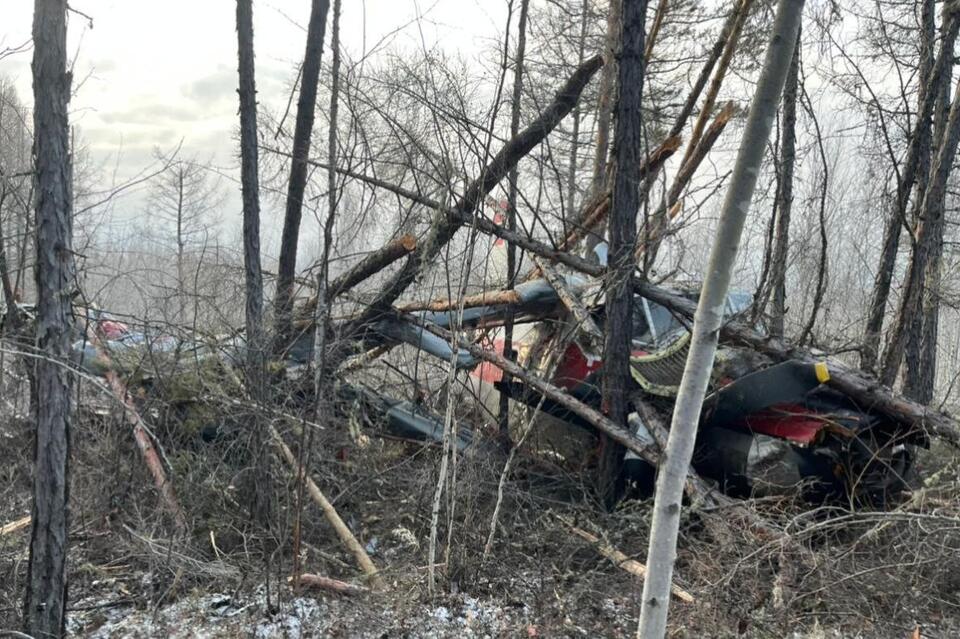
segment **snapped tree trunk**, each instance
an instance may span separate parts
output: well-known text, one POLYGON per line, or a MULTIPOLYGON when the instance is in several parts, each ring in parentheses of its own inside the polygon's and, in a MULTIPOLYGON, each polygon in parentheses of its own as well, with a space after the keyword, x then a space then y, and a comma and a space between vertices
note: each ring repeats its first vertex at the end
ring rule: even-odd
MULTIPOLYGON (((480 176, 473 180, 452 209, 436 208, 436 217, 426 240, 418 245, 402 268, 387 282, 365 312, 344 327, 344 334, 351 335, 363 330, 376 318, 389 311, 389 307, 439 254, 441 250, 465 224, 481 225, 484 219, 475 215, 476 208, 517 162, 539 144, 574 107, 586 85, 602 65, 602 58, 597 56, 587 61, 576 70, 560 89, 551 102, 530 125, 509 140, 482 170, 480 176)), ((416 196, 413 201, 424 199, 416 196)))
POLYGON ((36 0, 33 25, 34 151, 36 191, 35 215, 36 241, 35 277, 37 290, 36 342, 40 356, 35 365, 36 414, 35 458, 31 538, 24 608, 24 628, 33 637, 51 637, 64 635, 67 581, 65 573, 68 543, 69 444, 72 378, 69 369, 72 311, 71 292, 76 281, 72 239, 71 165, 67 108, 71 89, 71 76, 66 67, 66 0, 36 0))
POLYGON ((693 126, 688 143, 681 165, 686 164, 696 147, 711 115, 724 80, 736 51, 742 29, 746 21, 753 0, 741 0, 736 12, 729 32, 723 46, 722 53, 713 78, 707 91, 703 105, 693 126))
POLYGON ((665 458, 659 470, 647 563, 649 573, 644 585, 638 636, 644 639, 661 639, 665 635, 671 583, 684 484, 691 459, 703 401, 713 366, 726 297, 745 219, 749 209, 769 134, 792 59, 803 8, 803 0, 780 0, 770 40, 718 225, 716 237, 696 312, 689 353, 675 406, 665 458))
POLYGON ((329 0, 312 0, 311 13, 308 25, 306 49, 301 74, 301 82, 293 141, 293 148, 287 194, 284 223, 281 240, 274 307, 276 340, 274 350, 279 353, 286 347, 292 333, 292 322, 293 298, 300 224, 302 216, 303 201, 307 179, 308 163, 317 97, 317 91, 329 0))
MULTIPOLYGON (((623 0, 621 39, 617 81, 619 96, 615 113, 615 171, 609 221, 609 267, 606 280, 603 398, 610 420, 624 428, 629 410, 629 391, 633 382, 630 369, 633 305, 633 292, 630 283, 633 274, 637 216, 640 206, 640 173, 641 155, 644 145, 641 107, 644 79, 644 55, 646 0, 623 0)), ((625 449, 610 438, 604 438, 601 453, 598 488, 605 505, 612 507, 618 495, 617 485, 622 465, 625 449)))
MULTIPOLYGON (((616 57, 619 44, 621 21, 622 0, 609 0, 607 18, 604 57, 604 67, 601 75, 597 111, 597 129, 590 195, 590 201, 607 188, 607 166, 609 147, 609 135, 616 93, 617 63, 616 57)), ((603 240, 606 225, 601 221, 586 238, 586 250, 588 254, 603 240)))

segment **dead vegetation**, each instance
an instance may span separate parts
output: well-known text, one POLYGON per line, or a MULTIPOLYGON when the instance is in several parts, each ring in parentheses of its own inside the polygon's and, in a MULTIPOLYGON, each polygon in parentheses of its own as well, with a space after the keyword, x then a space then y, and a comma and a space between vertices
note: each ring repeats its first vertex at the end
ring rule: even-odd
MULTIPOLYGON (((70 420, 67 632, 80 636, 634 636, 654 512, 653 479, 664 461, 685 365, 703 318, 697 316, 699 284, 679 276, 688 266, 670 252, 696 186, 721 191, 726 174, 698 184, 698 173, 743 112, 719 96, 755 3, 741 0, 726 15, 682 108, 649 115, 639 107, 647 64, 684 29, 670 21, 670 2, 653 10, 653 26, 633 42, 644 63, 623 70, 637 113, 658 126, 625 128, 624 96, 615 91, 624 27, 612 11, 606 34, 607 55, 594 55, 581 37, 577 62, 549 81, 549 90, 513 100, 510 135, 497 135, 499 100, 490 113, 472 114, 456 72, 435 81, 421 96, 409 88, 420 71, 402 64, 364 88, 340 73, 335 25, 326 160, 310 157, 328 2, 314 2, 293 135, 258 141, 250 2, 240 2, 244 259, 192 263, 177 217, 177 267, 171 294, 169 278, 156 285, 166 297, 137 298, 147 310, 122 316, 100 311, 93 276, 70 277, 72 314, 57 338, 74 340, 69 355, 53 353, 33 337, 50 323, 49 308, 22 301, 10 284, 10 268, 0 260, 6 303, 0 352, 0 630, 32 624, 24 618, 23 591, 29 580, 36 418, 49 398, 32 386, 38 363, 71 382, 57 397, 70 420), (597 161, 592 175, 577 176, 579 138, 570 143, 570 173, 547 199, 517 203, 535 190, 540 199, 556 160, 535 155, 597 104, 597 161), (286 190, 284 235, 276 274, 260 266, 258 152, 267 157, 274 191, 286 190), (306 203, 327 200, 319 258, 305 270, 295 256, 306 203), (417 116, 432 114, 439 141, 470 132, 454 167, 453 154, 423 148, 417 116), (388 217, 370 203, 389 197, 389 222, 347 219, 356 195, 362 206, 388 217), (352 119, 342 154, 336 111, 341 97, 352 119), (497 246, 510 246, 506 273, 489 274, 497 246), (324 192, 307 177, 319 169, 328 178, 324 192), (624 374, 611 384, 614 353, 624 374), (379 242, 353 241, 366 230, 379 242)), ((708 379, 705 409, 694 409, 693 424, 715 440, 697 439, 692 463, 682 462, 683 503, 672 589, 669 637, 944 637, 960 634, 960 428, 944 407, 919 390, 929 382, 908 357, 907 341, 919 350, 918 335, 896 335, 886 359, 914 381, 893 386, 889 367, 857 369, 844 352, 858 352, 869 360, 873 334, 832 354, 810 345, 833 343, 845 332, 824 326, 825 258, 813 279, 810 308, 787 319, 785 197, 779 182, 756 296, 721 293, 714 313, 721 354, 696 370, 708 379)), ((960 136, 960 99, 926 154, 951 163, 960 136)), ((929 167, 915 197, 933 215, 947 177, 929 167)), ((826 254, 827 156, 809 103, 822 161, 819 247, 826 254)), ((904 300, 931 313, 929 294, 915 289, 904 300)), ((498 96, 505 89, 510 40, 503 47, 498 96)), ((793 121, 803 78, 792 64, 793 121)), ((943 12, 953 38, 960 22, 951 7, 943 12)), ((646 15, 646 3, 632 3, 626 17, 646 15)), ((909 267, 912 283, 933 257, 909 267)), ((909 131, 910 154, 925 132, 909 131)))

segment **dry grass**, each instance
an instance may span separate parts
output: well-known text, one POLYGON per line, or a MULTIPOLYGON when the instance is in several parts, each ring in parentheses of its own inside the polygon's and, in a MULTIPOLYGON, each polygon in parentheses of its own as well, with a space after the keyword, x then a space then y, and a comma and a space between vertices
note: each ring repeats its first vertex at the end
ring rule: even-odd
MULTIPOLYGON (((336 603, 338 614, 370 619, 357 633, 392 627, 417 634, 417 621, 443 602, 474 598, 498 609, 506 628, 519 633, 532 627, 542 636, 632 636, 639 607, 640 583, 567 530, 557 514, 598 535, 629 556, 644 560, 650 503, 631 499, 609 514, 592 498, 587 478, 522 454, 506 482, 496 536, 489 559, 481 561, 504 459, 496 453, 457 458, 452 492, 445 493, 439 533, 439 600, 426 596, 427 537, 440 457, 438 447, 388 439, 373 416, 344 414, 353 408, 330 405, 322 426, 307 426, 311 433, 310 471, 384 574, 391 592, 336 603), (368 438, 359 438, 344 425, 352 419, 368 438), (375 599, 377 612, 359 615, 375 599)), ((960 492, 956 481, 958 462, 954 451, 937 449, 925 455, 921 470, 928 483, 898 509, 890 512, 848 512, 791 501, 758 500, 750 506, 787 531, 786 540, 769 540, 729 524, 720 512, 687 515, 682 527, 675 581, 697 598, 695 604, 672 604, 672 637, 784 637, 793 632, 825 632, 824 636, 905 637, 920 623, 926 637, 951 637, 960 631, 960 492), (705 527, 706 517, 724 524, 705 527)), ((202 415, 216 414, 222 435, 210 443, 183 426, 190 418, 142 398, 145 415, 161 442, 192 530, 190 537, 177 539, 122 419, 100 395, 81 389, 79 417, 73 434, 71 601, 120 601, 149 612, 197 592, 248 593, 267 582, 270 603, 290 600, 291 540, 296 503, 293 479, 275 463, 267 486, 254 486, 248 424, 243 405, 209 398, 202 415), (245 495, 259 488, 275 495, 266 525, 252 521, 245 495)), ((30 437, 21 383, 7 375, 4 398, 12 398, 0 419, 0 524, 29 512, 30 437)), ((303 567, 307 571, 360 584, 359 572, 319 512, 309 503, 303 511, 303 567)), ((26 532, 0 538, 0 565, 7 576, 0 588, 0 628, 18 628, 22 583, 26 570, 26 532)), ((291 443, 298 442, 297 420, 274 418, 291 443)))

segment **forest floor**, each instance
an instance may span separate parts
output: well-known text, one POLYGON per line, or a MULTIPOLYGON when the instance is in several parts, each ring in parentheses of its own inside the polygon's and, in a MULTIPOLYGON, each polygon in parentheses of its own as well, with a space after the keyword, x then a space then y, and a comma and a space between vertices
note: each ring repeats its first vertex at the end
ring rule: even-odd
MULTIPOLYGON (((492 550, 483 560, 503 459, 495 456, 462 457, 441 501, 433 594, 429 585, 431 512, 441 454, 435 447, 378 437, 352 438, 346 428, 332 428, 318 435, 323 459, 311 462, 313 474, 382 572, 389 590, 349 597, 316 590, 294 594, 286 580, 292 572, 290 542, 298 491, 288 475, 275 466, 272 522, 264 529, 253 524, 243 503, 245 454, 228 439, 211 443, 191 442, 174 449, 170 436, 161 433, 179 497, 193 526, 187 538, 174 535, 122 419, 86 416, 74 431, 68 634, 78 637, 634 637, 642 583, 571 532, 570 523, 599 535, 628 556, 644 560, 651 503, 648 499, 627 499, 611 514, 598 505, 578 473, 552 466, 540 459, 521 457, 506 482, 492 550)), ((672 602, 670 637, 941 638, 960 636, 960 494, 957 453, 936 448, 924 454, 919 471, 925 481, 912 499, 885 513, 820 507, 788 499, 751 501, 750 507, 788 532, 786 539, 770 539, 741 528, 717 512, 687 515, 682 524, 675 582, 694 596, 694 603, 672 602)), ((0 420, 0 526, 29 514, 31 450, 28 420, 8 409, 0 420)), ((362 576, 312 502, 303 505, 303 571, 363 585, 362 576)), ((0 537, 0 630, 17 628, 27 565, 29 528, 0 537)))

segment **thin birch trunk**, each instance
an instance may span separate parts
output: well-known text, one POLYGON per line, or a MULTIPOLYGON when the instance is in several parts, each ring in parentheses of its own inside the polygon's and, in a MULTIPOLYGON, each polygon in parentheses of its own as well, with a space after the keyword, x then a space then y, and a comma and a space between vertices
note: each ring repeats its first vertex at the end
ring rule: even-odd
POLYGON ((713 367, 726 298, 744 224, 751 202, 767 141, 791 62, 801 20, 804 0, 780 0, 771 38, 720 217, 715 241, 696 312, 690 348, 674 411, 665 459, 659 470, 647 562, 649 573, 644 585, 638 636, 644 639, 661 639, 665 634, 683 491, 691 459, 704 397, 713 367))

